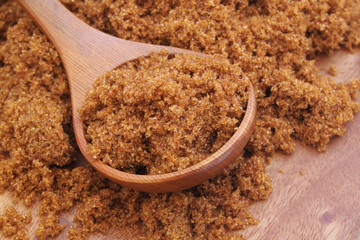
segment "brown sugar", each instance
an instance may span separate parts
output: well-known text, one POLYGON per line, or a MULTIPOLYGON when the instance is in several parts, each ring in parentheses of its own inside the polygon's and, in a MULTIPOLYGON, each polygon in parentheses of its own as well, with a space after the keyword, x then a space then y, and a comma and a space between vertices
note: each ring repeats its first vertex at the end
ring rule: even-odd
POLYGON ((0 5, 0 190, 9 190, 27 205, 31 205, 36 199, 40 201, 40 224, 37 231, 38 239, 47 239, 66 228, 57 220, 59 213, 75 210, 74 224, 67 233, 68 239, 83 239, 92 234, 105 232, 112 227, 117 228, 125 226, 140 227, 147 239, 210 239, 243 238, 226 233, 258 223, 248 211, 248 206, 253 202, 267 199, 273 187, 265 169, 275 151, 290 153, 295 150, 294 138, 323 152, 332 137, 343 135, 346 123, 352 120, 355 113, 359 111, 359 103, 353 101, 360 88, 360 82, 356 80, 341 84, 320 76, 314 62, 320 54, 328 54, 340 48, 352 49, 360 46, 360 2, 356 1, 294 1, 282 0, 260 1, 185 1, 165 0, 159 1, 137 0, 101 1, 61 0, 64 4, 80 18, 100 30, 122 38, 150 43, 169 45, 202 52, 211 55, 220 55, 238 67, 252 82, 256 90, 258 109, 256 129, 243 155, 216 177, 198 186, 182 192, 169 194, 146 194, 123 188, 103 178, 88 166, 78 166, 73 163, 76 147, 71 125, 71 107, 67 79, 58 54, 53 46, 22 10, 15 0, 1 0, 0 5))
POLYGON ((331 65, 328 70, 328 73, 332 76, 336 76, 338 72, 337 68, 335 64, 331 64, 331 65))
POLYGON ((243 118, 247 100, 247 88, 249 81, 241 71, 240 67, 232 64, 225 58, 203 57, 188 55, 176 55, 172 57, 163 52, 126 64, 112 71, 97 79, 88 95, 80 112, 84 122, 89 154, 115 168, 134 173, 158 174, 171 172, 183 169, 199 162, 218 150, 233 134, 243 118))
POLYGON ((22 240, 28 239, 26 227, 31 221, 31 217, 27 214, 23 215, 17 212, 14 207, 8 207, 4 215, 0 215, 0 228, 3 232, 5 237, 10 237, 13 239, 24 239, 22 240))

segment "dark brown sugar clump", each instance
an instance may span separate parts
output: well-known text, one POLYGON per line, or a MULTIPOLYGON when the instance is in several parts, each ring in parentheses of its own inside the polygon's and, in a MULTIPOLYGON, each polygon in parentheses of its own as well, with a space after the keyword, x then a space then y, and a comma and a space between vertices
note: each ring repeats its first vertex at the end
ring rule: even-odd
POLYGON ((80 112, 85 126, 89 154, 115 168, 133 173, 150 174, 159 174, 171 172, 183 169, 201 161, 216 151, 233 135, 243 118, 247 101, 247 88, 249 81, 241 71, 239 67, 229 63, 226 58, 204 57, 185 55, 177 55, 171 58, 164 51, 125 65, 108 73, 96 80, 80 112))

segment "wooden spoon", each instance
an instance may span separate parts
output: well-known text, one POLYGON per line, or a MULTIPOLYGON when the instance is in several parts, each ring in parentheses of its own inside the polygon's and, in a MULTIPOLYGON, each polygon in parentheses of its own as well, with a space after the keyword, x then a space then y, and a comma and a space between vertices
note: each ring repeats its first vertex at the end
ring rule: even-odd
POLYGON ((224 146, 211 156, 197 164, 183 170, 171 173, 158 175, 139 175, 126 173, 115 169, 88 155, 87 150, 87 143, 85 139, 83 127, 78 111, 85 99, 86 94, 96 78, 126 62, 148 55, 152 52, 159 52, 165 48, 169 54, 190 54, 203 55, 192 51, 171 47, 147 44, 123 40, 104 33, 91 27, 79 19, 69 11, 59 2, 55 0, 17 0, 54 44, 61 58, 66 71, 69 82, 71 94, 74 131, 79 148, 88 162, 105 177, 123 186, 146 192, 167 192, 183 190, 197 185, 216 175, 225 167, 239 156, 250 137, 255 125, 256 105, 255 94, 253 88, 250 84, 247 108, 244 119, 238 129, 232 137, 224 146))

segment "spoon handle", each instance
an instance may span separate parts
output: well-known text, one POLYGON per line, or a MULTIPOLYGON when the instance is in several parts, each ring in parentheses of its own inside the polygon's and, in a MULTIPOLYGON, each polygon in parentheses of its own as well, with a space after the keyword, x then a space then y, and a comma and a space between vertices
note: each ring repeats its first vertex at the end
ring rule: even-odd
POLYGON ((78 18, 66 8, 57 0, 17 0, 51 41, 56 48, 61 58, 70 83, 70 89, 76 89, 77 96, 71 96, 79 99, 73 99, 73 105, 74 109, 78 109, 84 99, 89 86, 91 86, 94 80, 105 72, 113 69, 121 64, 132 60, 144 55, 148 55, 152 51, 158 52, 162 49, 166 49, 171 53, 195 53, 186 50, 174 48, 141 43, 121 39, 102 32, 90 26, 78 18))
POLYGON ((87 36, 87 32, 92 30, 92 28, 80 20, 62 5, 59 1, 55 0, 17 0, 31 17, 40 28, 51 41, 55 46, 61 55, 68 54, 71 54, 66 52, 67 50, 71 50, 77 44, 82 42, 82 36, 87 36))
POLYGON ((56 48, 61 58, 69 80, 71 90, 76 89, 76 96, 71 96, 79 99, 73 99, 73 108, 78 109, 82 103, 89 86, 91 86, 94 80, 105 72, 109 71, 124 63, 148 54, 153 51, 158 52, 162 49, 167 49, 170 54, 181 53, 198 54, 187 50, 148 44, 130 41, 115 37, 100 31, 90 26, 78 18, 57 0, 17 0, 51 41, 56 48))
POLYGON ((106 71, 110 70, 119 64, 118 59, 113 59, 107 55, 105 51, 114 52, 114 49, 109 49, 113 45, 118 45, 122 42, 126 43, 127 41, 110 36, 93 28, 79 19, 67 9, 57 0, 17 0, 51 41, 56 48, 61 58, 68 75, 68 78, 72 83, 80 81, 81 85, 85 86, 89 86, 86 81, 92 81, 106 71))
POLYGON ((72 106, 75 113, 85 99, 85 95, 94 80, 105 72, 113 69, 123 63, 134 59, 140 56, 137 49, 144 50, 144 46, 139 43, 129 41, 111 36, 96 29, 90 26, 78 18, 66 8, 58 0, 17 0, 51 41, 59 54, 67 74, 71 91, 77 94, 72 94, 72 106))

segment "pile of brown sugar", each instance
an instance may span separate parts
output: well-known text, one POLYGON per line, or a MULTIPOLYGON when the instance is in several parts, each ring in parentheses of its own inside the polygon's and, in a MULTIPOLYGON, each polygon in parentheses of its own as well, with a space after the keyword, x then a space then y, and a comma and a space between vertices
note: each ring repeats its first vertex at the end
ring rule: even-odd
POLYGON ((24 215, 21 214, 16 211, 14 207, 9 207, 6 211, 4 215, 0 215, 0 229, 3 229, 4 235, 4 237, 12 237, 12 239, 26 239, 28 238, 27 234, 27 230, 25 226, 29 224, 31 222, 31 218, 28 214, 24 215))
POLYGON ((86 22, 103 31, 123 38, 180 47, 210 54, 220 54, 239 67, 255 86, 258 106, 257 126, 250 142, 246 147, 246 153, 219 175, 203 184, 186 191, 170 194, 146 194, 123 188, 102 178, 90 167, 73 164, 76 146, 71 126, 71 109, 67 79, 59 57, 54 47, 13 0, 0 0, 0 190, 9 190, 28 206, 40 200, 40 223, 36 232, 38 239, 47 239, 65 230, 58 217, 63 212, 75 210, 74 225, 66 232, 69 239, 83 239, 93 233, 105 233, 110 229, 129 225, 135 228, 140 225, 145 236, 150 239, 225 239, 229 231, 242 229, 257 222, 246 209, 253 202, 266 199, 271 191, 271 180, 266 174, 265 168, 275 151, 292 152, 295 147, 294 138, 323 151, 332 137, 342 135, 345 130, 345 123, 353 119, 354 114, 359 111, 359 104, 353 100, 360 88, 359 81, 355 80, 344 84, 337 84, 331 80, 320 76, 314 62, 320 54, 327 54, 337 49, 360 47, 360 1, 311 0, 295 1, 282 0, 254 1, 138 0, 99 1, 62 0, 67 7, 86 22))
POLYGON ((241 122, 244 114, 247 101, 247 88, 249 81, 241 71, 240 67, 232 64, 225 58, 203 57, 192 55, 178 55, 172 56, 163 52, 138 59, 105 74, 96 80, 81 109, 80 114, 85 126, 85 134, 88 141, 88 151, 91 156, 117 169, 133 173, 150 174, 159 174, 171 172, 183 169, 200 162, 219 149, 234 133, 241 122))

